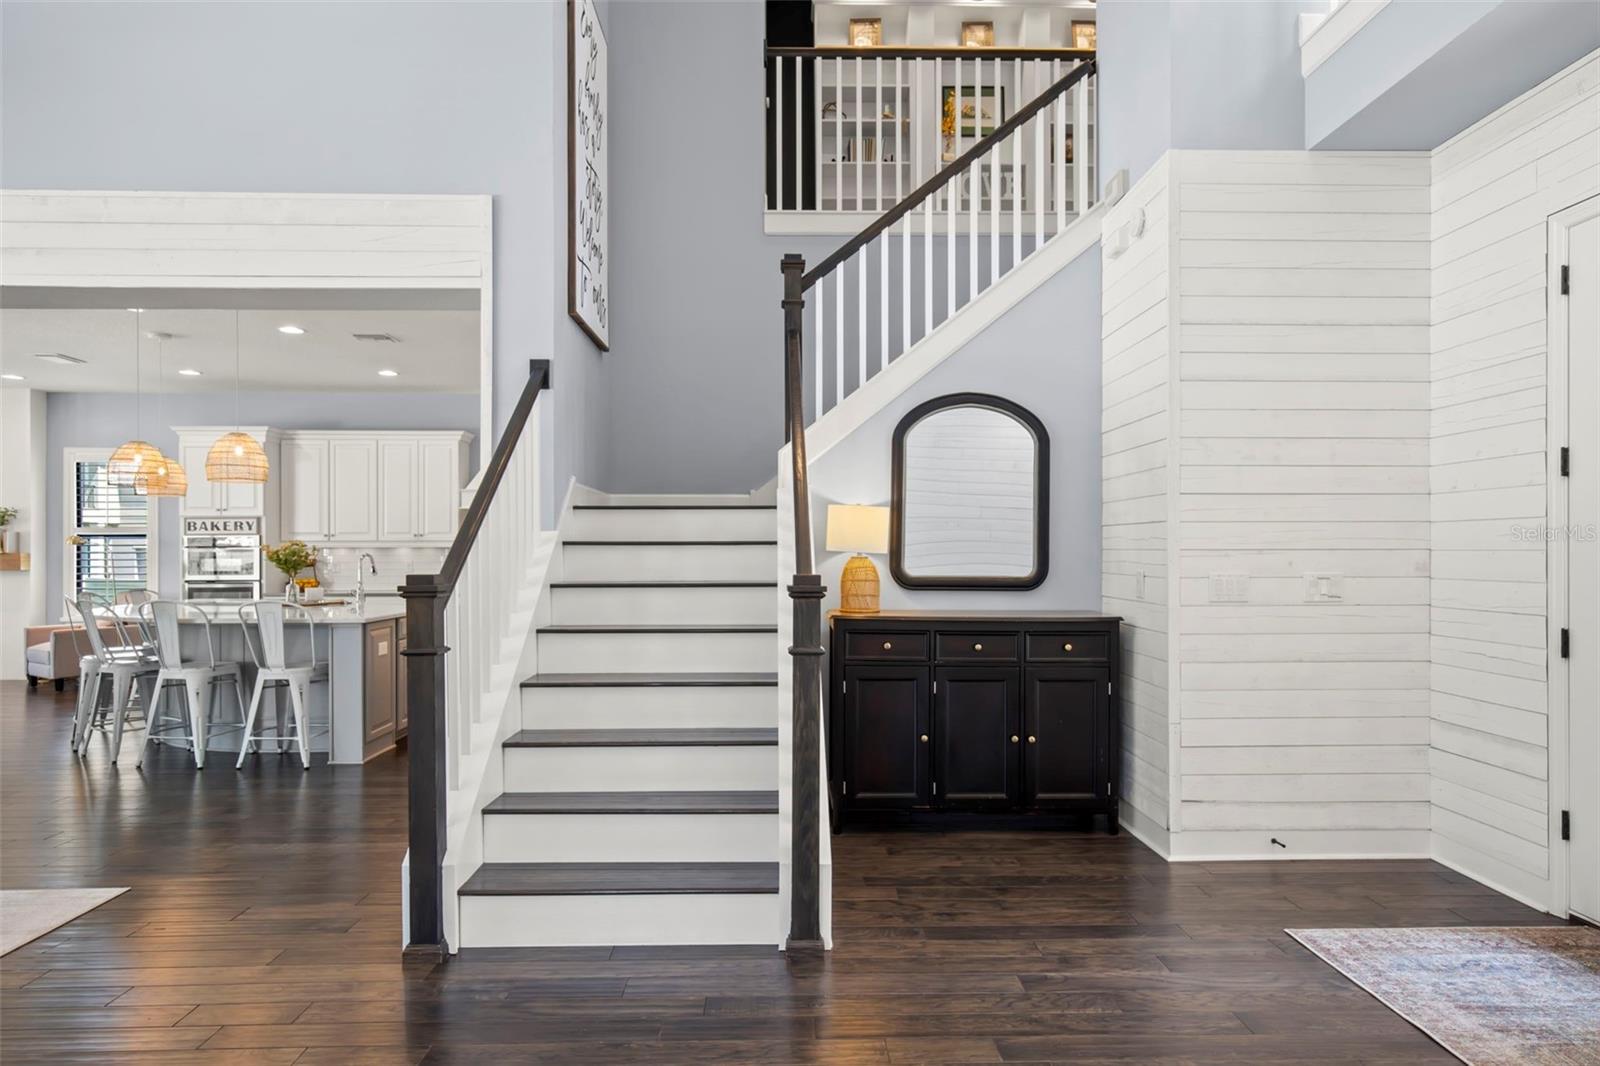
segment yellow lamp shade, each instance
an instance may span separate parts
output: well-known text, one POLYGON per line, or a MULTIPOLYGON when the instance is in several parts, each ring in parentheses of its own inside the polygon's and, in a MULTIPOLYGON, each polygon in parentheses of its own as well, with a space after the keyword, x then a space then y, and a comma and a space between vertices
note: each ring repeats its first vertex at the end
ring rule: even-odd
POLYGON ((137 491, 147 496, 164 497, 181 497, 187 495, 188 487, 186 472, 180 463, 162 454, 158 460, 136 475, 133 484, 137 491))
POLYGON ((147 471, 162 458, 161 452, 153 445, 143 440, 129 440, 115 449, 107 462, 107 478, 114 485, 127 486, 132 485, 141 473, 147 471))
POLYGON ((265 483, 269 475, 269 461, 259 442, 248 434, 235 431, 219 437, 208 452, 205 464, 206 478, 210 482, 265 483))
POLYGON ((827 512, 826 551, 886 554, 889 544, 890 508, 882 506, 850 505, 829 504, 827 512))

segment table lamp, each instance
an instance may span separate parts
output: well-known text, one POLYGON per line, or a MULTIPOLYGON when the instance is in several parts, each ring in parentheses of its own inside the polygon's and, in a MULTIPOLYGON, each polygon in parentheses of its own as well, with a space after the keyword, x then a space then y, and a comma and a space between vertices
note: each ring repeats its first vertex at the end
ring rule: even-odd
POLYGON ((854 552, 843 568, 840 585, 840 613, 852 615, 870 615, 879 613, 879 575, 866 553, 882 554, 888 551, 890 516, 890 507, 878 506, 829 504, 827 512, 826 550, 833 552, 854 552))

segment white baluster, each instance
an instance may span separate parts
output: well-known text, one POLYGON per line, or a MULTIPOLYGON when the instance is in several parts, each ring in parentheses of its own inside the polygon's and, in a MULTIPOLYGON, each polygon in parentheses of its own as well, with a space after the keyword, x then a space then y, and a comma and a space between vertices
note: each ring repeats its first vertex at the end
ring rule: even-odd
POLYGON ((896 205, 904 199, 902 177, 904 158, 909 147, 910 131, 907 112, 909 100, 902 100, 903 82, 902 57, 896 56, 894 63, 895 85, 893 111, 894 154, 893 167, 896 205))
POLYGON ((911 346, 910 272, 911 268, 910 248, 912 241, 912 225, 913 213, 908 212, 902 219, 901 230, 902 319, 902 329, 898 352, 903 352, 911 346))
MULTIPOLYGON (((1055 176, 1054 188, 1057 232, 1061 232, 1066 226, 1066 101, 1062 95, 1058 95, 1054 103, 1055 127, 1056 132, 1052 163, 1055 176)), ((1053 83, 1061 79, 1061 61, 1057 58, 1053 62, 1053 83)))
POLYGON ((880 329, 880 369, 889 363, 889 328, 890 310, 888 304, 890 230, 886 230, 878 239, 880 244, 879 292, 880 298, 879 307, 880 329))
MULTIPOLYGON (((1044 244, 1044 202, 1045 198, 1044 135, 1045 123, 1037 116, 1031 123, 1034 146, 1034 176, 1030 185, 1035 217, 1035 251, 1044 244)), ((1035 95, 1043 90, 1040 62, 1036 60, 1031 65, 1033 88, 1035 95)))
POLYGON ((875 125, 876 132, 874 156, 875 196, 874 209, 881 213, 883 209, 883 162, 885 153, 884 149, 882 113, 884 109, 882 56, 874 58, 875 91, 874 95, 875 125))
POLYGON ((865 207, 865 189, 863 163, 865 134, 863 123, 863 100, 862 85, 864 79, 861 56, 856 56, 854 63, 855 91, 855 130, 853 150, 855 169, 854 203, 856 211, 863 211, 865 207))
POLYGON ((835 76, 836 80, 835 95, 836 192, 835 207, 837 211, 844 211, 844 178, 843 161, 845 153, 845 141, 843 129, 843 119, 845 98, 843 76, 842 57, 835 57, 835 76))
POLYGON ((796 113, 796 143, 793 154, 795 187, 794 207, 797 211, 803 208, 804 141, 803 102, 805 98, 803 91, 803 80, 804 58, 796 56, 794 60, 794 84, 793 89, 794 109, 796 113))
POLYGON ((774 56, 775 70, 775 94, 774 103, 775 107, 774 134, 775 146, 774 191, 775 208, 780 211, 784 209, 783 190, 784 169, 783 164, 784 160, 783 143, 784 139, 783 82, 783 55, 774 56))
MULTIPOLYGON (((968 303, 978 294, 978 265, 980 244, 979 227, 982 187, 982 158, 978 157, 967 170, 969 209, 969 290, 967 296, 968 303)), ((982 137, 982 114, 983 88, 981 59, 974 58, 974 96, 973 105, 974 117, 973 134, 975 145, 982 137)), ((962 113, 958 108, 957 117, 958 132, 960 127, 962 113)))
POLYGON ((844 333, 845 308, 844 287, 844 263, 840 263, 833 271, 835 278, 835 328, 836 350, 835 354, 836 370, 834 397, 835 406, 842 401, 844 394, 844 364, 845 356, 844 333))
MULTIPOLYGON (((956 265, 957 231, 956 207, 961 178, 959 172, 944 186, 947 230, 946 234, 947 298, 943 317, 951 315, 956 307, 956 265)), ((955 69, 955 110, 954 141, 959 143, 960 119, 960 58, 954 61, 955 69)), ((942 96, 940 103, 942 109, 942 96)))
MULTIPOLYGON (((999 277, 1000 258, 999 254, 1000 240, 1000 207, 1003 189, 1003 176, 1001 167, 1002 145, 997 143, 989 151, 990 173, 991 177, 989 194, 990 202, 990 261, 989 284, 993 284, 999 277)), ((995 117, 997 125, 1001 116, 999 103, 1002 91, 1000 61, 994 59, 995 117)))
POLYGON ((813 419, 820 418, 825 411, 824 379, 825 375, 826 340, 824 302, 826 287, 825 282, 814 287, 815 321, 813 351, 815 363, 815 400, 813 419))
POLYGON ((852 257, 857 262, 857 285, 858 365, 857 388, 866 382, 867 375, 867 351, 866 347, 868 302, 867 297, 867 281, 870 259, 867 249, 864 247, 852 257))
MULTIPOLYGON (((1012 252, 1011 267, 1013 268, 1021 261, 1022 229, 1021 213, 1023 190, 1023 163, 1022 156, 1023 138, 1021 129, 1012 133, 1009 138, 1012 149, 1012 252)), ((1020 60, 1012 59, 1011 65, 1014 100, 1022 101, 1021 89, 1020 60)))
POLYGON ((1073 87, 1074 127, 1073 147, 1075 188, 1074 195, 1074 210, 1080 218, 1089 208, 1092 194, 1089 183, 1089 138, 1088 78, 1084 78, 1073 87))

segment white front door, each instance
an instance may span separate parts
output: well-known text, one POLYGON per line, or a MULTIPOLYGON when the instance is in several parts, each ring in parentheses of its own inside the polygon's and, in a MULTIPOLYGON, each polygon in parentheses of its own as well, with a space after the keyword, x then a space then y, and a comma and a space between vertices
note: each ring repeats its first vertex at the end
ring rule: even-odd
POLYGON ((1568 815, 1570 822, 1567 862, 1570 913, 1600 922, 1600 534, 1600 357, 1600 196, 1556 216, 1552 262, 1567 267, 1566 294, 1553 302, 1552 330, 1565 335, 1551 338, 1566 353, 1566 417, 1567 425, 1566 528, 1554 543, 1556 551, 1565 550, 1567 658, 1557 665, 1566 669, 1568 815))

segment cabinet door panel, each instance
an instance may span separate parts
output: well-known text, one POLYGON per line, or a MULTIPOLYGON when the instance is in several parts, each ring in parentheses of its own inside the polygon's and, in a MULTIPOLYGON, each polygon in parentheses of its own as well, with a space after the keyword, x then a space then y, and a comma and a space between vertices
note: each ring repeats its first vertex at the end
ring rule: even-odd
POLYGON ((325 540, 328 534, 328 444, 326 440, 305 440, 289 439, 282 444, 281 527, 284 539, 298 539, 313 543, 325 540))
POLYGON ((396 673, 394 663, 396 653, 394 625, 391 621, 367 625, 365 632, 365 735, 368 743, 393 732, 395 728, 395 687, 396 673))
POLYGON ((1100 802, 1108 798, 1109 771, 1104 758, 1108 726, 1107 672, 1101 667, 1055 666, 1030 668, 1027 672, 1024 714, 1024 799, 1029 805, 1070 807, 1100 802))
POLYGON ((459 447, 456 442, 426 440, 421 443, 417 534, 420 538, 432 540, 450 540, 456 531, 461 496, 459 447))
POLYGON ((934 778, 936 803, 942 807, 978 809, 1015 806, 1020 797, 1020 742, 1012 739, 1020 734, 1019 672, 1013 668, 937 668, 934 704, 934 778))
POLYGON ((849 668, 846 673, 844 728, 844 795, 849 805, 860 808, 897 809, 928 805, 931 797, 929 773, 928 706, 929 670, 925 667, 862 666, 849 668))
POLYGON ((180 447, 180 461, 186 473, 188 487, 183 506, 184 513, 194 515, 220 513, 217 497, 217 488, 205 476, 205 462, 210 450, 210 442, 185 441, 180 447))
POLYGON ((403 621, 397 623, 396 629, 395 686, 394 698, 395 714, 395 731, 397 737, 405 735, 408 730, 408 677, 407 673, 408 661, 405 657, 408 642, 403 621))
POLYGON ((415 440, 385 440, 378 441, 378 537, 386 541, 413 541, 417 530, 418 445, 415 440))
POLYGON ((334 540, 373 541, 377 538, 376 495, 376 443, 372 440, 334 440, 330 445, 329 531, 334 540))

